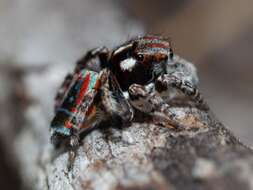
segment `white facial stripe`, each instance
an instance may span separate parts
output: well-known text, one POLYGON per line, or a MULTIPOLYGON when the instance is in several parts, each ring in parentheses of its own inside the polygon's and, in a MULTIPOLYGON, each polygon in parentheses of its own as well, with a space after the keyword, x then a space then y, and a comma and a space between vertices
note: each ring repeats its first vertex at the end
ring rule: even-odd
POLYGON ((120 62, 120 66, 123 71, 127 70, 130 71, 133 69, 136 64, 136 60, 133 58, 129 58, 127 59, 126 59, 120 62))

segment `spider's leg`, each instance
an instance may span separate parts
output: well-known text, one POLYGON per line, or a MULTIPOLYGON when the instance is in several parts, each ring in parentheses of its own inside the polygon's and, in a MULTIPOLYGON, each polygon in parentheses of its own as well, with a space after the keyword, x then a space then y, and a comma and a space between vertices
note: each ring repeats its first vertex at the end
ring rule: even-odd
POLYGON ((162 92, 167 90, 169 87, 173 87, 181 91, 195 103, 197 107, 204 110, 208 110, 209 108, 204 99, 202 95, 198 89, 189 82, 187 81, 182 80, 179 78, 172 75, 166 74, 165 74, 161 76, 156 80, 155 87, 158 92, 162 92))
POLYGON ((58 91, 57 92, 56 96, 55 97, 55 102, 54 109, 55 113, 56 111, 60 106, 61 105, 64 98, 64 96, 68 90, 74 76, 72 76, 74 75, 69 73, 65 78, 58 91))
POLYGON ((144 86, 138 84, 134 84, 129 87, 128 93, 129 92, 130 101, 134 108, 144 113, 149 115, 153 118, 153 122, 160 125, 167 126, 179 129, 180 128, 184 128, 187 126, 185 126, 178 121, 176 119, 174 114, 170 111, 170 107, 162 98, 157 92, 151 89, 151 90, 147 88, 144 86))
POLYGON ((107 114, 112 118, 114 122, 122 124, 130 122, 133 119, 134 113, 132 108, 126 97, 124 97, 123 93, 115 77, 111 72, 110 74, 107 81, 101 88, 101 94, 102 104, 106 113, 107 114))
POLYGON ((144 86, 137 84, 132 84, 129 88, 128 90, 130 102, 133 107, 140 111, 144 113, 148 113, 152 112, 155 108, 155 105, 151 104, 149 99, 151 98, 151 92, 146 89, 145 86, 144 86))
POLYGON ((106 47, 102 46, 102 47, 95 48, 90 50, 78 61, 76 65, 75 72, 79 72, 81 70, 85 68, 86 69, 93 70, 91 71, 99 72, 106 66, 110 52, 109 51, 106 47))

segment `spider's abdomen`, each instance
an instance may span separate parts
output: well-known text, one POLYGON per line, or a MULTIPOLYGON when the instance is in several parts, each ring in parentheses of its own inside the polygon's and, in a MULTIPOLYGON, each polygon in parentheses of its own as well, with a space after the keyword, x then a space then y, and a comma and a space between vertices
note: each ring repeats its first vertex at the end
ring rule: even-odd
POLYGON ((89 114, 92 114, 93 107, 92 103, 95 95, 93 89, 97 88, 99 84, 98 75, 96 72, 90 71, 83 69, 80 73, 75 76, 69 89, 65 96, 61 106, 56 110, 56 114, 51 123, 51 128, 54 133, 58 133, 62 135, 67 136, 71 134, 71 130, 81 128, 83 117, 89 117, 89 114))

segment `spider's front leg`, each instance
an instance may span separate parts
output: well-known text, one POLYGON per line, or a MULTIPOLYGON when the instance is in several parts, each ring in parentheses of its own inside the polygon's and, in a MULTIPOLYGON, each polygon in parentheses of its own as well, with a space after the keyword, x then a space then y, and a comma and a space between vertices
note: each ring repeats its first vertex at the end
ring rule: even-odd
POLYGON ((202 95, 197 88, 198 87, 193 86, 189 81, 182 80, 174 75, 165 74, 163 75, 159 76, 155 83, 155 87, 158 92, 160 93, 166 91, 170 87, 175 88, 179 90, 185 95, 189 98, 195 103, 197 107, 204 110, 208 110, 209 108, 202 95))
POLYGON ((86 69, 97 72, 99 73, 102 69, 105 64, 106 64, 109 54, 109 50, 105 47, 97 47, 99 48, 95 48, 87 52, 83 58, 82 58, 77 62, 73 73, 68 73, 60 87, 55 97, 55 104, 54 109, 55 107, 55 113, 57 110, 61 105, 63 101, 64 97, 69 89, 69 88, 75 79, 75 78, 82 69, 86 69))
POLYGON ((84 68, 92 71, 99 72, 105 67, 106 67, 110 52, 109 51, 106 47, 102 46, 102 47, 95 48, 89 51, 85 54, 83 58, 80 59, 77 63, 75 68, 75 72, 79 72, 80 70, 84 69, 84 68))
POLYGON ((132 84, 129 88, 128 90, 129 96, 130 101, 132 106, 138 110, 144 113, 149 113, 153 112, 156 106, 157 105, 152 104, 151 101, 152 97, 154 94, 155 93, 151 93, 151 91, 144 86, 137 84, 132 84))
POLYGON ((176 119, 174 114, 170 111, 170 107, 154 89, 150 88, 150 86, 143 86, 138 84, 134 84, 130 86, 128 91, 130 100, 132 106, 139 111, 152 117, 154 123, 160 125, 168 127, 172 127, 178 129, 182 129, 187 127, 182 124, 176 119))
POLYGON ((113 125, 120 125, 128 123, 132 120, 134 116, 134 112, 132 107, 127 99, 124 95, 117 80, 114 75, 110 72, 108 79, 105 83, 101 88, 101 98, 102 108, 107 116, 110 118, 113 125))

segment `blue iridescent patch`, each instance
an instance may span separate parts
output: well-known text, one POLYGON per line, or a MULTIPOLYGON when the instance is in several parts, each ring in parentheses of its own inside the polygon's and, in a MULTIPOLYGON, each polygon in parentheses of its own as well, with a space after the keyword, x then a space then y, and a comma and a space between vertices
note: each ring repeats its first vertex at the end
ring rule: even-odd
POLYGON ((72 95, 69 99, 69 103, 72 103, 75 99, 72 95))
POLYGON ((63 112, 68 115, 72 116, 74 114, 72 113, 68 110, 64 108, 61 107, 57 109, 57 112, 63 112))
POLYGON ((68 136, 72 134, 70 132, 72 131, 70 129, 62 126, 61 127, 57 126, 58 127, 51 126, 53 130, 54 133, 58 133, 68 136))
POLYGON ((76 89, 78 91, 80 88, 82 84, 83 80, 82 80, 78 81, 78 82, 75 87, 75 91, 76 89))
POLYGON ((90 76, 90 82, 88 88, 88 90, 92 90, 96 82, 97 78, 97 73, 93 72, 91 72, 90 74, 91 78, 90 76))

